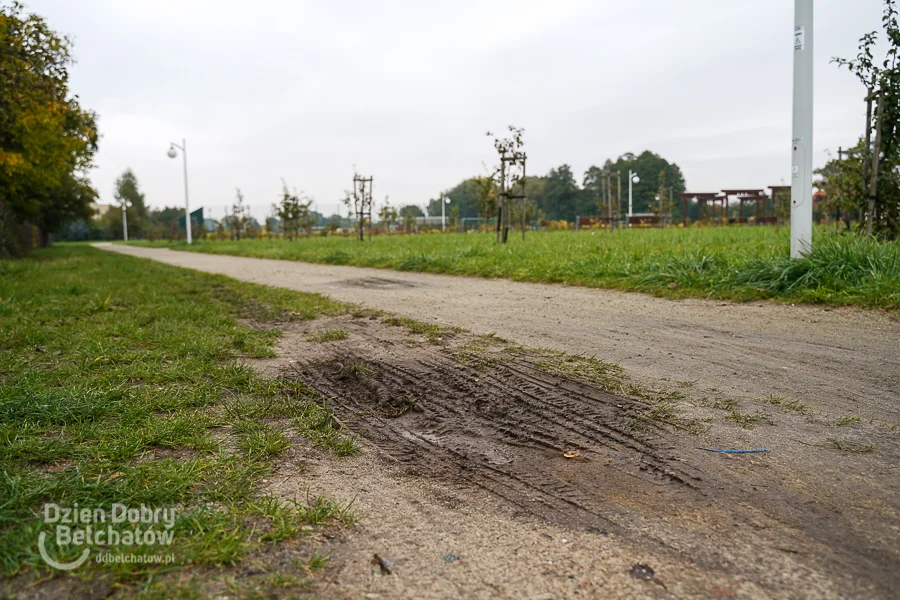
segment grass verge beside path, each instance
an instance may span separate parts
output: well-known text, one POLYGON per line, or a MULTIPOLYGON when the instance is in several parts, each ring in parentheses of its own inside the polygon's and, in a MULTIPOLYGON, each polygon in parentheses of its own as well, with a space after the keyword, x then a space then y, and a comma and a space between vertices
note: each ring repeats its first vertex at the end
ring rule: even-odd
POLYGON ((530 232, 524 244, 516 234, 507 246, 497 245, 490 234, 428 234, 405 236, 377 236, 370 242, 359 242, 351 238, 337 237, 301 239, 293 242, 282 240, 203 241, 188 246, 182 243, 156 242, 134 242, 139 245, 165 246, 180 250, 321 263, 509 279, 519 281, 559 283, 645 292, 669 298, 702 297, 740 301, 774 299, 792 302, 858 306, 900 310, 900 242, 881 243, 874 239, 817 228, 812 253, 804 259, 789 259, 789 230, 783 227, 725 227, 624 230, 616 231, 530 232))
MULTIPOLYGON (((59 562, 75 560, 86 546, 57 545, 53 527, 43 523, 43 504, 111 509, 112 503, 177 509, 171 546, 141 544, 127 548, 94 547, 89 561, 71 573, 72 586, 90 579, 130 596, 173 597, 162 575, 176 570, 180 597, 189 597, 212 567, 262 557, 280 541, 301 536, 319 526, 352 522, 349 510, 321 497, 293 506, 259 494, 257 482, 269 472, 273 460, 299 436, 341 456, 356 448, 315 393, 293 381, 264 379, 235 358, 272 356, 277 330, 251 328, 239 319, 261 321, 305 319, 346 310, 322 296, 259 286, 76 245, 58 245, 27 260, 0 263, 0 578, 0 596, 11 596, 34 579, 62 575, 48 568, 38 552, 39 532, 47 531, 47 552, 59 562), (94 555, 109 551, 141 555, 172 554, 174 564, 96 563, 94 555)), ((263 573, 248 583, 258 593, 276 585, 278 598, 302 590, 304 580, 324 558, 317 555, 263 573)), ((241 595, 240 581, 222 592, 241 595)), ((124 533, 128 523, 113 526, 124 533)))

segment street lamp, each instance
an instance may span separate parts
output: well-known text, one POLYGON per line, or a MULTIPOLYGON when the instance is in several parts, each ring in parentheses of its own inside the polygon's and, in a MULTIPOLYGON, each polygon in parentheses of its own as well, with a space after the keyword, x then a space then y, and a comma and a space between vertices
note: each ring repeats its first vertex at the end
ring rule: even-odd
POLYGON ((186 226, 186 241, 189 246, 192 242, 192 238, 189 206, 188 193, 188 181, 186 157, 186 140, 182 139, 182 146, 172 142, 167 153, 168 156, 173 159, 177 157, 177 153, 176 148, 181 150, 183 159, 185 194, 186 226))
POLYGON ((450 203, 450 201, 451 201, 449 197, 444 197, 441 203, 442 213, 442 234, 445 230, 445 205, 450 203))
POLYGON ((637 174, 629 170, 629 185, 628 208, 628 212, 629 222, 630 224, 630 219, 633 213, 633 194, 632 190, 633 184, 636 184, 640 182, 640 179, 637 174))
POLYGON ((132 203, 128 201, 123 199, 122 202, 122 212, 123 234, 123 241, 128 242, 127 217, 126 209, 132 205, 132 203))

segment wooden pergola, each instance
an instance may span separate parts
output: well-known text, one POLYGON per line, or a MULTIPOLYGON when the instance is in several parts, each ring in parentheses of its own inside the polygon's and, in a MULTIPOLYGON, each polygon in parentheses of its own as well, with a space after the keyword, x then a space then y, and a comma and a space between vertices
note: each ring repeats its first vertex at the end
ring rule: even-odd
POLYGON ((701 220, 703 209, 707 202, 712 202, 712 218, 715 219, 716 211, 716 207, 718 203, 722 203, 722 210, 727 216, 727 196, 723 196, 719 193, 696 193, 686 192, 680 194, 682 199, 683 225, 687 224, 687 202, 690 200, 696 200, 698 203, 698 221, 701 220))
MULTIPOLYGON (((737 222, 742 223, 746 222, 743 216, 743 206, 745 202, 753 202, 755 206, 755 222, 759 223, 760 215, 760 209, 759 202, 763 201, 763 217, 767 211, 767 197, 763 189, 730 189, 721 191, 727 198, 734 196, 739 200, 740 206, 739 214, 737 222)), ((727 205, 728 203, 726 199, 726 218, 727 216, 727 205)))

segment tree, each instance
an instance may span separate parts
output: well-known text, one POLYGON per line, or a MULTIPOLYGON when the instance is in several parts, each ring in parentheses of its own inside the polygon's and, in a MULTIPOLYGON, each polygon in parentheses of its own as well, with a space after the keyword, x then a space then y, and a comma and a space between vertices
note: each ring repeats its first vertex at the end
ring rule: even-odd
POLYGON ((400 209, 399 215, 403 220, 405 232, 410 234, 415 226, 416 220, 419 217, 425 217, 424 213, 421 208, 415 205, 406 205, 400 209))
POLYGON ((411 215, 416 218, 425 216, 425 214, 419 206, 415 205, 404 205, 400 210, 400 216, 404 217, 408 215, 411 215))
POLYGON ((854 148, 846 152, 847 158, 842 156, 828 160, 824 166, 813 171, 819 178, 815 183, 816 188, 825 193, 825 200, 821 208, 829 213, 834 214, 836 219, 842 219, 849 230, 855 215, 866 209, 867 201, 865 194, 866 185, 863 179, 867 155, 864 140, 860 139, 854 148))
MULTIPOLYGON (((127 169, 115 182, 114 198, 118 202, 120 207, 125 205, 129 237, 142 238, 146 236, 148 225, 148 215, 144 200, 144 195, 140 192, 137 179, 131 169, 127 169)), ((121 214, 118 214, 120 224, 119 231, 121 231, 121 214)), ((114 214, 122 211, 109 211, 114 214)))
POLYGON ((477 216, 485 223, 497 212, 497 205, 498 189, 493 178, 486 176, 473 177, 475 188, 475 204, 477 216))
MULTIPOLYGON (((676 205, 674 201, 674 197, 670 197, 670 192, 671 188, 667 186, 666 171, 665 168, 658 173, 658 183, 657 196, 658 202, 653 211, 659 215, 659 220, 660 226, 664 226, 671 218, 676 205)), ((674 196, 674 191, 672 191, 672 196, 674 196)))
MULTIPOLYGON (((497 226, 498 241, 507 242, 509 226, 514 221, 512 213, 515 208, 513 200, 518 199, 522 202, 522 219, 526 219, 525 172, 526 155, 523 150, 524 144, 523 136, 524 129, 509 125, 509 137, 503 138, 498 137, 488 131, 487 136, 492 138, 494 147, 500 158, 500 164, 495 170, 492 176, 498 187, 497 226)), ((523 227, 522 235, 524 240, 525 232, 523 227)))
POLYGON ((450 212, 448 216, 448 224, 450 231, 455 230, 458 228, 460 216, 460 208, 457 206, 452 206, 450 212))
POLYGON ((603 170, 595 166, 591 166, 584 174, 582 185, 584 194, 596 208, 595 209, 599 215, 606 215, 608 211, 607 201, 605 193, 604 180, 605 178, 603 170))
POLYGON ((336 232, 340 227, 340 215, 333 215, 325 224, 323 230, 323 234, 326 238, 330 233, 336 232))
MULTIPOLYGON (((640 183, 633 185, 633 213, 639 213, 652 212, 654 207, 659 207, 657 198, 658 186, 653 184, 659 181, 659 171, 665 171, 665 180, 672 189, 672 198, 678 198, 680 194, 686 191, 684 176, 677 164, 669 162, 660 156, 646 149, 640 154, 626 153, 618 157, 617 161, 607 161, 602 169, 614 173, 621 172, 623 202, 627 198, 628 182, 627 177, 630 169, 640 177, 640 183)), ((614 186, 612 190, 616 195, 616 190, 614 186)))
POLYGON ((243 204, 244 198, 240 189, 236 187, 236 200, 231 209, 231 214, 225 217, 234 240, 240 240, 242 233, 251 226, 251 220, 247 212, 247 207, 243 204))
POLYGON ((379 210, 378 215, 379 219, 386 229, 386 234, 391 235, 393 225, 398 222, 399 216, 397 209, 389 204, 386 199, 385 205, 379 210))
POLYGON ((550 220, 559 220, 574 221, 576 216, 576 209, 581 191, 576 181, 569 165, 565 164, 555 169, 551 169, 545 180, 544 192, 542 198, 543 204, 541 208, 546 218, 550 220))
MULTIPOLYGON (((55 33, 40 16, 25 13, 21 3, 0 6, 0 203, 6 206, 15 220, 31 222, 51 232, 58 230, 69 221, 91 218, 91 204, 98 196, 86 180, 97 148, 96 114, 81 107, 76 96, 70 94, 68 86, 68 68, 72 63, 70 38, 55 33)), ((6 244, 0 239, 0 249, 6 244)))
POLYGON ((310 236, 315 220, 310 209, 314 199, 306 197, 303 192, 291 194, 288 190, 287 184, 283 182, 283 190, 281 203, 273 207, 277 215, 282 221, 285 235, 291 242, 302 228, 306 236, 310 236))
POLYGON ((900 236, 900 188, 897 172, 900 167, 900 72, 897 61, 900 50, 900 27, 895 0, 885 0, 882 20, 882 24, 887 40, 887 51, 880 63, 874 58, 873 50, 877 42, 878 32, 874 31, 861 36, 857 58, 852 60, 834 57, 833 61, 840 67, 846 67, 866 86, 869 105, 864 132, 862 189, 853 194, 858 203, 865 195, 866 231, 879 233, 895 238, 900 236), (874 139, 870 147, 869 141, 874 132, 874 139), (871 102, 875 102, 874 119, 872 107, 871 102))
POLYGON ((310 237, 312 234, 312 230, 315 223, 315 217, 310 208, 313 201, 312 199, 307 199, 306 201, 300 203, 300 214, 299 225, 305 236, 310 237))
POLYGON ((272 209, 272 213, 266 217, 265 223, 266 235, 270 237, 278 232, 281 222, 277 216, 278 206, 273 204, 272 209))

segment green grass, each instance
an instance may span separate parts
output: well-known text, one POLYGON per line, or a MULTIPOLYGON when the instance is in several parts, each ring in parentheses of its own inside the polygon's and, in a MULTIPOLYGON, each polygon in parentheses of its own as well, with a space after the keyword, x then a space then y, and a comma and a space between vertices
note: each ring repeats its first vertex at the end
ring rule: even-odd
POLYGON ((537 351, 542 358, 535 363, 535 367, 544 371, 565 377, 571 377, 583 380, 605 389, 616 389, 622 387, 621 379, 624 371, 619 365, 588 356, 580 355, 571 355, 549 349, 542 349, 537 351))
MULTIPOLYGON (((0 263, 0 577, 49 573, 36 548, 39 531, 49 529, 38 516, 43 503, 109 508, 112 503, 178 508, 179 516, 173 530, 175 565, 95 564, 92 560, 74 572, 79 576, 94 574, 133 590, 150 590, 160 573, 176 568, 191 571, 211 565, 232 565, 276 542, 329 522, 351 523, 351 514, 327 499, 270 508, 274 500, 260 500, 257 482, 269 473, 273 460, 288 448, 295 432, 340 457, 357 451, 355 439, 347 436, 317 393, 292 381, 263 378, 236 358, 271 356, 277 330, 250 328, 244 321, 304 320, 348 310, 324 297, 251 284, 74 245, 58 245, 26 260, 0 263)), ((71 560, 80 554, 73 545, 57 545, 51 534, 49 552, 60 560, 71 560)))
POLYGON ((429 234, 405 236, 376 236, 370 243, 342 237, 315 237, 289 243, 279 240, 203 241, 188 247, 181 243, 158 242, 144 245, 169 246, 181 250, 335 264, 541 282, 561 283, 646 292, 665 297, 707 297, 742 301, 773 298, 792 302, 866 306, 900 310, 900 242, 882 243, 874 239, 817 228, 811 255, 795 261, 789 258, 789 230, 785 227, 719 227, 570 232, 530 232, 525 243, 513 235, 508 246, 498 245, 489 234, 429 234))
POLYGON ((437 343, 443 340, 447 336, 463 330, 456 327, 450 327, 420 322, 409 318, 391 316, 387 316, 382 319, 384 323, 392 326, 405 327, 412 333, 423 335, 430 343, 437 343))
POLYGON ((763 411, 756 411, 753 413, 743 413, 737 408, 733 408, 730 413, 726 416, 726 420, 731 421, 746 429, 750 429, 759 424, 773 424, 773 422, 763 411))
POLYGON ((875 446, 870 444, 858 444, 851 442, 840 440, 836 438, 829 438, 825 441, 832 447, 843 452, 862 453, 869 453, 875 451, 875 446))
POLYGON ((788 396, 776 396, 773 394, 762 400, 765 402, 776 406, 780 406, 789 410, 801 413, 806 412, 807 406, 801 402, 788 396))
POLYGON ((307 341, 314 342, 321 342, 338 341, 346 339, 348 334, 345 329, 330 329, 319 332, 315 332, 307 336, 307 341))

